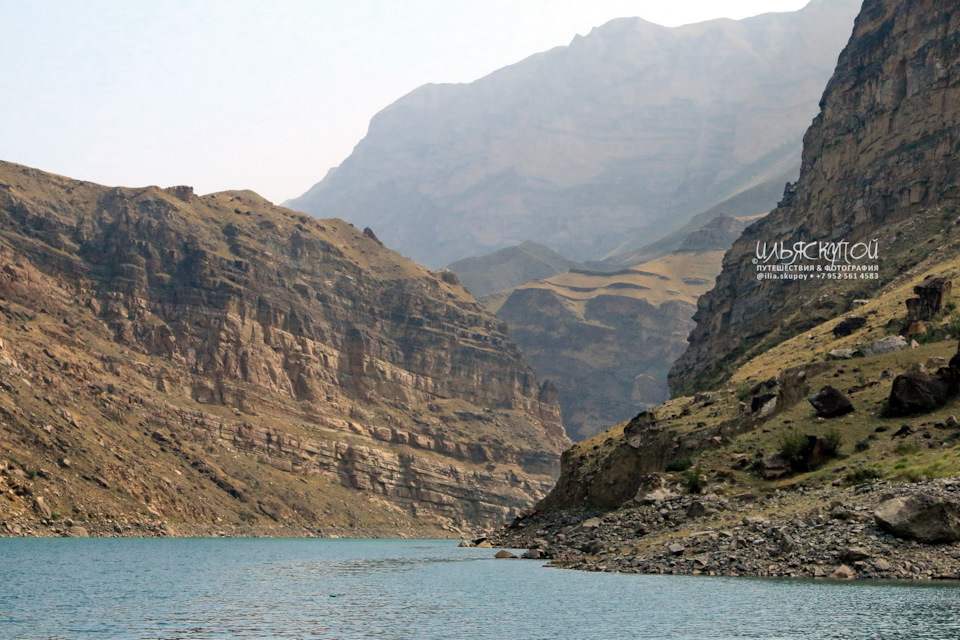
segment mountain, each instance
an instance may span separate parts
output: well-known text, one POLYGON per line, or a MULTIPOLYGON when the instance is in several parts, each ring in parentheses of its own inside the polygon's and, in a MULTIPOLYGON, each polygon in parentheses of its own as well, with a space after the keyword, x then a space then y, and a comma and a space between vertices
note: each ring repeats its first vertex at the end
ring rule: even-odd
POLYGON ((580 269, 525 284, 512 290, 496 310, 497 316, 508 324, 511 336, 522 349, 540 378, 548 380, 556 387, 568 435, 575 440, 585 439, 646 409, 660 404, 668 398, 667 374, 672 363, 686 347, 697 298, 712 286, 724 252, 747 224, 727 216, 718 216, 703 228, 690 234, 677 251, 652 261, 614 272, 599 272, 580 269))
POLYGON ((774 212, 747 228, 725 257, 715 288, 700 298, 690 346, 671 372, 674 398, 564 452, 560 480, 548 496, 493 539, 508 547, 532 546, 537 557, 553 559, 554 565, 600 571, 804 577, 934 579, 960 576, 960 563, 953 556, 960 533, 954 514, 960 512, 957 403, 960 392, 960 314, 953 286, 960 277, 960 99, 960 16, 951 3, 934 1, 866 0, 821 102, 822 110, 805 136, 801 176, 774 212), (824 268, 759 271, 770 276, 820 274, 824 277, 757 279, 758 266, 790 266, 824 268), (859 254, 849 243, 876 241, 877 256, 859 254), (831 245, 799 246, 794 243, 833 242, 841 256, 830 271, 831 245), (781 242, 802 259, 782 253, 768 261, 771 245, 781 242))
POLYGON ((582 267, 580 263, 570 260, 544 246, 531 241, 526 241, 515 247, 508 247, 486 255, 467 258, 451 263, 448 267, 468 289, 473 294, 478 297, 512 288, 530 281, 542 279, 565 272, 572 268, 582 267))
POLYGON ((746 231, 727 256, 715 288, 700 299, 690 346, 671 371, 671 387, 680 394, 716 386, 747 358, 849 309, 854 299, 867 297, 898 274, 921 261, 951 236, 960 206, 960 176, 955 158, 960 138, 960 76, 957 72, 958 52, 943 30, 956 28, 956 18, 945 4, 932 2, 906 4, 868 0, 858 18, 852 39, 843 52, 821 101, 822 109, 805 136, 800 181, 789 187, 778 209, 746 231), (823 280, 758 280, 755 263, 759 246, 783 242, 789 248, 797 242, 877 242, 878 259, 872 260, 879 268, 877 279, 823 280))
POLYGON ((336 216, 374 229, 385 242, 402 253, 433 267, 533 240, 577 261, 638 249, 681 227, 689 218, 749 188, 779 176, 796 164, 802 134, 817 111, 817 100, 850 31, 860 0, 815 0, 799 12, 766 14, 739 21, 723 19, 668 29, 634 17, 614 20, 569 43, 531 57, 466 85, 424 85, 378 113, 349 158, 303 195, 288 202, 288 206, 318 216, 336 216))
POLYGON ((822 111, 806 134, 800 178, 774 212, 747 228, 725 257, 716 287, 700 299, 690 346, 671 372, 674 398, 565 451, 560 480, 548 496, 493 539, 508 547, 532 546, 536 557, 553 559, 553 565, 599 571, 804 577, 932 579, 960 577, 956 557, 960 430, 956 415, 960 386, 960 314, 953 286, 960 277, 960 99, 960 16, 950 2, 867 0, 822 100, 822 111), (825 277, 757 279, 758 267, 791 265, 824 269, 758 271, 772 276, 818 274, 825 277), (878 255, 864 256, 847 243, 875 241, 878 255), (768 261, 771 244, 782 242, 802 259, 782 253, 768 261), (835 242, 841 256, 829 271, 831 245, 795 245, 819 241, 835 242))
POLYGON ((0 500, 0 520, 40 519, 57 528, 66 518, 93 527, 114 521, 118 531, 165 521, 171 528, 281 525, 421 533, 488 527, 547 492, 566 440, 554 394, 539 383, 499 320, 486 312, 448 273, 431 273, 341 220, 319 220, 272 205, 249 190, 196 196, 189 187, 109 188, 0 162, 0 487, 9 499, 0 500))

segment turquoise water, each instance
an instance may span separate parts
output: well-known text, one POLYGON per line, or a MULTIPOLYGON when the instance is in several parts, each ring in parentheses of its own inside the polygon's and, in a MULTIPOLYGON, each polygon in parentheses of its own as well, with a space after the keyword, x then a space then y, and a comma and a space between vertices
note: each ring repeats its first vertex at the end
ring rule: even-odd
POLYGON ((540 561, 492 560, 493 550, 456 548, 454 541, 170 539, 152 540, 84 539, 0 539, 0 639, 329 639, 492 640, 668 638, 673 639, 960 639, 960 586, 953 584, 911 585, 585 573, 542 568, 540 561))

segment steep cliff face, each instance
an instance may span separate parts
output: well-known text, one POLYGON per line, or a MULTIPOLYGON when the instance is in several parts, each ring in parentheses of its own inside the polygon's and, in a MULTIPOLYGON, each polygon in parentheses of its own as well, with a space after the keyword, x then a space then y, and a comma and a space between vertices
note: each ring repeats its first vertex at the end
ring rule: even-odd
POLYGON ((727 255, 715 288, 700 299, 690 346, 671 372, 671 388, 678 393, 714 386, 742 361, 848 308, 853 298, 866 297, 894 276, 920 261, 953 233, 960 206, 960 58, 960 15, 951 3, 928 0, 906 3, 889 0, 866 0, 853 34, 823 95, 820 112, 805 136, 801 174, 797 184, 788 189, 778 209, 762 221, 750 227, 727 255), (783 281, 758 281, 754 260, 758 243, 869 241, 878 240, 879 279, 783 281))
MULTIPOLYGON (((235 520, 253 504, 254 517, 289 522, 346 524, 348 509, 323 505, 333 489, 371 507, 363 511, 379 525, 390 526, 383 513, 435 527, 477 527, 494 523, 545 491, 565 443, 559 409, 505 333, 505 325, 484 311, 449 274, 433 274, 382 246, 375 237, 338 220, 318 220, 271 205, 250 191, 227 192, 198 197, 188 188, 109 189, 2 162, 0 166, 0 294, 4 299, 0 327, 6 345, 1 365, 4 451, 17 469, 49 467, 62 457, 74 460, 67 473, 51 473, 46 501, 55 511, 97 519, 108 513, 130 516, 148 512, 183 521, 235 520), (178 475, 191 474, 187 489, 159 481, 149 457, 158 456, 178 475), (193 490, 198 501, 212 485, 222 503, 190 504, 193 490), (258 480, 262 474, 291 495, 258 480)), ((31 504, 29 495, 19 502, 0 502, 0 510, 25 511, 31 504)))
POLYGON ((817 0, 798 12, 767 14, 740 21, 719 20, 669 29, 633 17, 615 20, 570 43, 536 55, 467 85, 424 85, 379 113, 349 159, 289 206, 322 217, 335 216, 375 228, 388 245, 430 266, 441 266, 468 255, 479 255, 534 239, 575 260, 595 259, 644 246, 681 226, 689 217, 795 166, 801 135, 816 112, 816 101, 848 36, 860 0, 817 0))

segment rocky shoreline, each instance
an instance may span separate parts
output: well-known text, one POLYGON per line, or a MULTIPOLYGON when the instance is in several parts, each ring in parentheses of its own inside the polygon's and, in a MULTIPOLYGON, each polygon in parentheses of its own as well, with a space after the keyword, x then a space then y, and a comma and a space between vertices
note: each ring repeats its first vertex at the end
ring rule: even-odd
POLYGON ((452 532, 426 528, 385 529, 339 527, 325 527, 315 528, 293 525, 264 526, 224 524, 174 523, 159 521, 143 521, 121 522, 114 521, 32 520, 18 519, 0 523, 0 538, 21 537, 52 538, 56 537, 91 538, 301 538, 411 539, 426 538, 452 538, 452 532))
POLYGON ((486 538, 494 546, 531 549, 523 557, 550 560, 547 566, 592 571, 656 574, 854 579, 960 580, 960 480, 943 480, 916 484, 881 482, 853 487, 802 488, 792 491, 775 491, 759 496, 747 493, 736 496, 676 494, 661 488, 634 499, 619 509, 605 514, 572 511, 543 513, 533 512, 486 538), (933 544, 923 540, 953 540, 933 544))

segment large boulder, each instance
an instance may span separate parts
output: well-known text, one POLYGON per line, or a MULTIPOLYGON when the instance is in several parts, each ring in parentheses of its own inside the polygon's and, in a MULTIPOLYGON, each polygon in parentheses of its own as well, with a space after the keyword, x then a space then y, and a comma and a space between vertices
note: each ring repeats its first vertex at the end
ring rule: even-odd
POLYGON ((919 371, 911 371, 897 376, 893 382, 885 413, 889 416, 911 416, 931 412, 943 406, 956 392, 956 386, 940 377, 919 371))
POLYGON ((948 543, 960 541, 960 503, 927 493, 919 493, 912 495, 892 498, 881 503, 874 514, 878 526, 897 537, 927 543, 948 543))
POLYGON ((906 349, 910 346, 903 336, 889 336, 876 341, 872 343, 862 350, 863 354, 868 357, 882 355, 906 349))
POLYGON ((853 405, 849 398, 835 388, 829 385, 824 387, 819 391, 808 399, 815 409, 819 417, 830 418, 841 416, 854 411, 853 405))
POLYGON ((946 300, 950 296, 952 288, 952 281, 941 277, 929 276, 919 285, 914 287, 914 291, 917 297, 905 300, 908 311, 908 319, 912 321, 930 320, 942 311, 946 300))

